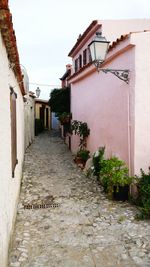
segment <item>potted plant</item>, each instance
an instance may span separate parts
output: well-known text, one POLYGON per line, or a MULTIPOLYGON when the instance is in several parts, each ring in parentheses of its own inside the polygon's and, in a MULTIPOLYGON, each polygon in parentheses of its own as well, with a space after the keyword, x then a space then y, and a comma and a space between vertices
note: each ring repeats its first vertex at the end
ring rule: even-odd
POLYGON ((93 155, 92 160, 93 166, 92 171, 94 175, 98 178, 99 178, 99 175, 101 167, 101 162, 103 162, 104 158, 105 147, 99 147, 99 148, 93 155))
POLYGON ((60 114, 59 113, 58 118, 59 120, 62 125, 65 124, 70 123, 71 117, 71 113, 65 112, 64 112, 60 114))
POLYGON ((80 166, 80 167, 84 167, 86 163, 86 162, 90 156, 89 155, 90 152, 88 150, 82 149, 78 151, 74 160, 76 164, 80 166))
POLYGON ((130 177, 128 174, 128 169, 125 164, 125 162, 121 160, 114 156, 115 157, 113 157, 109 159, 103 159, 101 163, 100 173, 99 171, 100 180, 104 188, 104 190, 108 195, 111 198, 115 200, 120 200, 124 201, 128 199, 129 191, 129 187, 132 181, 133 177, 130 177))
POLYGON ((74 131, 74 134, 79 136, 80 140, 79 147, 79 149, 74 160, 81 168, 84 168, 86 162, 89 157, 89 153, 90 153, 86 148, 87 145, 86 140, 90 132, 90 131, 86 122, 83 122, 75 120, 71 122, 71 130, 72 134, 74 131))

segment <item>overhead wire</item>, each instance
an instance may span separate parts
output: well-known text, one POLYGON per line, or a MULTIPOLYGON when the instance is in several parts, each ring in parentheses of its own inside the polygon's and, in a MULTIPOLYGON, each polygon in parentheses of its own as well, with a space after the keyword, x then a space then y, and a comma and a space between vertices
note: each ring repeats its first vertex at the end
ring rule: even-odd
POLYGON ((44 86, 57 87, 55 86, 60 87, 61 87, 61 86, 57 84, 58 85, 54 84, 43 84, 37 83, 29 82, 29 84, 34 85, 44 86))

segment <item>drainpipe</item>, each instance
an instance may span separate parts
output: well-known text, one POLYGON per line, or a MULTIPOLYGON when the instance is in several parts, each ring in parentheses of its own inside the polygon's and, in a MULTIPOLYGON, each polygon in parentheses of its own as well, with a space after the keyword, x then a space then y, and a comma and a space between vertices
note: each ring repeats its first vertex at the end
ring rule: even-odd
POLYGON ((131 107, 130 92, 130 87, 129 85, 128 92, 128 161, 129 171, 129 175, 130 175, 132 174, 131 165, 132 167, 131 162, 131 107))
POLYGON ((133 126, 134 128, 133 121, 133 104, 134 106, 133 99, 134 96, 133 95, 132 89, 133 91, 133 83, 131 84, 130 82, 128 90, 128 161, 129 171, 129 175, 134 175, 134 165, 133 167, 134 161, 132 160, 133 152, 133 148, 134 150, 133 144, 134 146, 133 141, 133 133, 134 129, 133 126))

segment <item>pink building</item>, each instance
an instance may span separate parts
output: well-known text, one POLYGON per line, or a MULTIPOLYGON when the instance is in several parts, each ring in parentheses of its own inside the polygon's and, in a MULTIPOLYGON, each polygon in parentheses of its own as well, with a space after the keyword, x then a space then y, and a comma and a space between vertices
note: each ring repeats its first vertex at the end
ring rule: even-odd
POLYGON ((60 78, 61 82, 61 88, 64 88, 69 86, 68 80, 69 76, 70 78, 72 66, 71 64, 67 64, 66 67, 66 71, 62 77, 60 78))
MULTIPOLYGON (((149 55, 150 47, 150 20, 144 19, 140 20, 104 21, 93 21, 83 34, 79 38, 69 54, 72 58, 74 67, 69 82, 71 85, 71 105, 72 119, 87 122, 90 132, 88 139, 87 146, 91 153, 95 151, 101 146, 105 146, 107 157, 114 155, 126 161, 131 174, 138 174, 141 167, 146 171, 150 165, 150 73, 150 59, 149 55), (101 31, 103 36, 112 43, 111 44, 105 62, 102 64, 102 68, 117 69, 130 69, 129 85, 114 75, 110 73, 106 74, 101 71, 98 73, 94 65, 91 63, 88 49, 88 45, 94 37, 97 31, 101 31)), ((77 151, 79 142, 77 136, 72 136, 71 146, 73 152, 77 151)))

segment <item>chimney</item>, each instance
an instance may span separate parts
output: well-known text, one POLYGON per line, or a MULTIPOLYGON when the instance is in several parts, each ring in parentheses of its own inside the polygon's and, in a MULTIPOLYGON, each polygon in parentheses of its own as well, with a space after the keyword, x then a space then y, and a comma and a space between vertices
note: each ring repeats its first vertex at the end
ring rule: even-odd
POLYGON ((67 64, 66 66, 66 70, 70 70, 72 67, 72 65, 71 64, 67 64))

